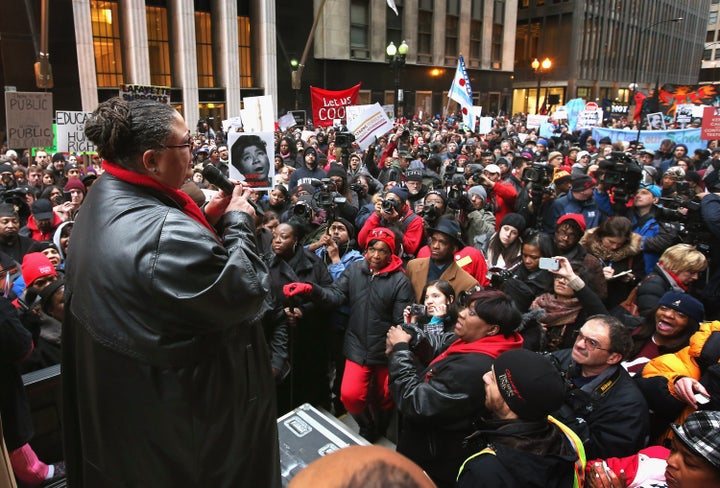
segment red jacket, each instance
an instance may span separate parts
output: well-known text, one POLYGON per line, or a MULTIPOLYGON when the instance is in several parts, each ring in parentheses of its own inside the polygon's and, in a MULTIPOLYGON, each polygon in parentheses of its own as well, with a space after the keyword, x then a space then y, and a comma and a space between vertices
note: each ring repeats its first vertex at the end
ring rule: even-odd
POLYGON ((61 217, 57 213, 53 212, 53 222, 51 230, 47 232, 42 232, 38 227, 34 215, 30 215, 26 227, 29 232, 25 235, 37 241, 52 241, 55 230, 63 221, 61 217))
POLYGON ((518 196, 517 191, 512 184, 499 181, 494 184, 492 188, 495 198, 495 202, 490 201, 495 204, 496 227, 496 231, 499 230, 501 221, 506 214, 511 213, 515 211, 515 204, 518 196))
MULTIPOLYGON (((415 255, 423 240, 423 221, 421 217, 416 215, 412 218, 409 217, 414 214, 408 205, 405 214, 399 224, 404 230, 403 246, 404 254, 411 255, 415 255)), ((368 236, 373 229, 386 225, 382 224, 379 217, 375 211, 368 218, 358 234, 357 242, 362 249, 366 249, 369 241, 368 236)))

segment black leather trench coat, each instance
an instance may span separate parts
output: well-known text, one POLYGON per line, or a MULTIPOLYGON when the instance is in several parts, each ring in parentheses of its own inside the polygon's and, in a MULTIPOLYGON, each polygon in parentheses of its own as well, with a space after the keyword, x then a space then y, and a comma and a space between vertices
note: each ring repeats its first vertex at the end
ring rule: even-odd
POLYGON ((280 475, 276 418, 269 353, 259 320, 268 288, 267 270, 257 254, 250 215, 234 211, 223 217, 222 243, 206 228, 183 213, 169 197, 120 180, 106 173, 94 184, 75 225, 67 263, 66 318, 63 335, 64 438, 70 486, 75 487, 280 487, 280 475))

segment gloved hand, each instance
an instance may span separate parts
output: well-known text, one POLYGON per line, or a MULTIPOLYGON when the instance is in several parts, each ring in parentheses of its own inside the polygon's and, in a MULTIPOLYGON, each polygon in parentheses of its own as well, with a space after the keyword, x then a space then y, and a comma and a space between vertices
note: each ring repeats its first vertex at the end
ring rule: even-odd
POLYGON ((301 295, 310 295, 313 290, 313 285, 309 283, 293 282, 283 286, 283 292, 285 296, 289 298, 294 296, 301 295))

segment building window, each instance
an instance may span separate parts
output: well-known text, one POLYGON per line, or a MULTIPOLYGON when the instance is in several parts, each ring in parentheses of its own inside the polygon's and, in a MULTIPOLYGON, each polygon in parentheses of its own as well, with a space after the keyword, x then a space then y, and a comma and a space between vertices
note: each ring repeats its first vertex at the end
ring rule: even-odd
POLYGON ((251 49, 251 29, 250 18, 246 16, 240 16, 237 18, 238 24, 238 49, 240 72, 240 88, 248 88, 253 86, 253 75, 251 49))
POLYGON ((403 0, 397 0, 395 2, 398 12, 397 16, 392 9, 386 7, 386 45, 393 41, 398 47, 404 38, 402 29, 403 9, 403 0))
POLYGON ((469 60, 470 66, 481 66, 482 50, 482 29, 483 25, 482 21, 484 0, 472 0, 471 5, 470 37, 469 60))
POLYGON ((211 88, 215 86, 214 79, 214 73, 212 35, 212 21, 210 12, 195 11, 195 24, 196 48, 198 75, 198 84, 199 88, 211 88))
POLYGON ((705 49, 703 53, 703 60, 707 61, 712 59, 712 49, 705 49))
POLYGON ((118 5, 117 1, 100 1, 92 0, 90 4, 91 8, 91 19, 97 83, 98 87, 119 87, 123 82, 122 53, 120 45, 120 35, 118 5))
POLYGON ((713 30, 709 31, 707 31, 706 36, 706 41, 704 42, 714 42, 715 40, 715 31, 713 30))
POLYGON ((720 49, 715 49, 715 54, 714 59, 716 60, 720 60, 720 49))
POLYGON ((433 42, 432 38, 433 24, 433 4, 432 0, 419 0, 418 23, 418 54, 417 59, 418 63, 424 63, 428 64, 432 63, 433 42))
POLYGON ((494 3, 493 20, 492 35, 491 58, 491 65, 492 69, 501 69, 502 65, 503 44, 504 32, 505 4, 504 0, 495 0, 494 3))
POLYGON ((151 82, 152 85, 166 86, 172 86, 169 47, 169 36, 167 14, 167 9, 163 7, 156 7, 146 6, 146 23, 147 27, 151 82))
MULTIPOLYGON (((447 0, 445 40, 445 57, 456 58, 458 54, 458 42, 459 20, 459 0, 447 0)), ((454 63, 454 59, 450 61, 454 63)), ((445 63, 448 63, 447 58, 445 63)))
POLYGON ((578 87, 577 90, 577 96, 578 98, 582 98, 586 100, 589 100, 591 95, 591 88, 587 87, 578 87))
MULTIPOLYGON (((368 37, 369 27, 369 11, 368 0, 352 0, 350 7, 350 40, 351 58, 358 59, 369 59, 369 41, 368 37)), ((389 12, 395 16, 394 12, 389 12)))
POLYGON ((520 8, 523 9, 529 8, 529 0, 520 0, 519 5, 520 8))
POLYGON ((713 25, 717 23, 718 17, 718 12, 716 11, 711 11, 709 14, 708 21, 708 25, 713 25))

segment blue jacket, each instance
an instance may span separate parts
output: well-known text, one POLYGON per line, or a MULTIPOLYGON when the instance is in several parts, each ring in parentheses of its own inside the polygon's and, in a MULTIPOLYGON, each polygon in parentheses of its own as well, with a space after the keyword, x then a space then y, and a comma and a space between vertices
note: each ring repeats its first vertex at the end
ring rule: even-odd
POLYGON ((606 220, 606 216, 599 208, 595 201, 594 197, 586 201, 581 201, 574 199, 572 191, 567 194, 558 198, 554 201, 543 219, 543 231, 549 234, 553 233, 555 228, 555 224, 560 217, 567 214, 582 214, 585 220, 587 229, 596 227, 606 220))

